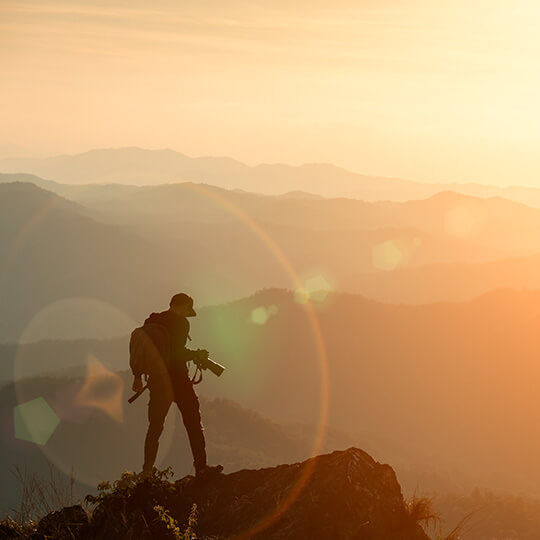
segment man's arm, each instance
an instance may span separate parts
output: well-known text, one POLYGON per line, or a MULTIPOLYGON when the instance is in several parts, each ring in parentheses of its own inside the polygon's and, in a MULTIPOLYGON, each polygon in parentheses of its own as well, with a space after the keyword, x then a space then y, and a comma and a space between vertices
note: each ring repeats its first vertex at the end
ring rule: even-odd
POLYGON ((140 374, 138 375, 134 375, 133 383, 132 386, 132 390, 136 393, 138 393, 142 391, 143 387, 142 375, 140 374))

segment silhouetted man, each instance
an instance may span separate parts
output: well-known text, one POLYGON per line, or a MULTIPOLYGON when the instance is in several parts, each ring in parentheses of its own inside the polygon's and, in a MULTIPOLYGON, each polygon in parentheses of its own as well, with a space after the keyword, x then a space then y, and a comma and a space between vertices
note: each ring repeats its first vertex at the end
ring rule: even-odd
MULTIPOLYGON (((150 373, 148 383, 150 394, 148 409, 149 425, 145 441, 143 473, 147 474, 151 473, 156 459, 160 436, 163 430, 165 418, 172 403, 175 402, 181 412, 193 455, 195 471, 198 477, 211 473, 219 473, 224 469, 220 465, 212 467, 207 465, 205 443, 198 400, 193 383, 188 374, 187 362, 196 358, 201 351, 194 351, 186 348, 190 326, 187 318, 196 316, 193 306, 193 299, 186 294, 181 293, 172 297, 169 310, 159 313, 152 313, 145 321, 143 328, 156 325, 166 330, 167 346, 167 355, 166 368, 159 372, 150 373)), ((138 392, 143 389, 142 373, 134 373, 133 391, 138 392)), ((208 351, 201 352, 208 357, 208 351)))

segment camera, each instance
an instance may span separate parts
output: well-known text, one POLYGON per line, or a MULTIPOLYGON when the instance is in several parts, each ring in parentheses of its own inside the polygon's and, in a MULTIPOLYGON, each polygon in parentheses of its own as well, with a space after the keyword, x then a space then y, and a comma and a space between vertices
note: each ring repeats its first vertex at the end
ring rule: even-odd
POLYGON ((208 369, 217 376, 221 376, 225 369, 225 367, 220 364, 209 358, 209 354, 208 351, 199 349, 196 356, 194 360, 193 360, 199 369, 204 370, 208 369))

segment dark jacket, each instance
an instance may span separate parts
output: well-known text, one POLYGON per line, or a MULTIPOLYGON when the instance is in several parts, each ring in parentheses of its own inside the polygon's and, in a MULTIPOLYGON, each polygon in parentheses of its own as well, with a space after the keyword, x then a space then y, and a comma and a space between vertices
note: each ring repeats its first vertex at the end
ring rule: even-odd
POLYGON ((186 346, 189 336, 190 325, 188 319, 169 310, 159 313, 153 313, 145 320, 144 324, 157 324, 164 327, 168 332, 170 343, 169 370, 174 371, 187 371, 186 363, 195 357, 195 351, 189 350, 186 346))

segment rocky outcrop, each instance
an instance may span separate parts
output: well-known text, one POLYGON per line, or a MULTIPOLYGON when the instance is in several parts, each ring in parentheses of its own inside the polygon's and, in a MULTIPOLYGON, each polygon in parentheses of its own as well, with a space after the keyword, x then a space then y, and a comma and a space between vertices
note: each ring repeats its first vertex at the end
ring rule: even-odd
POLYGON ((253 471, 245 470, 219 478, 206 489, 189 480, 184 480, 181 490, 185 500, 197 502, 200 512, 198 526, 199 534, 223 537, 258 537, 268 539, 321 539, 418 540, 427 538, 417 524, 410 521, 394 471, 390 466, 379 464, 365 452, 355 448, 318 457, 303 463, 253 471))
MULTIPOLYGON (((163 480, 159 476, 143 479, 138 475, 126 475, 114 485, 103 488, 89 523, 77 527, 77 538, 171 538, 194 522, 193 504, 197 506, 195 530, 198 538, 226 539, 276 539, 424 540, 428 539, 420 526, 409 513, 394 472, 390 466, 380 464, 360 449, 352 448, 316 457, 301 463, 257 470, 245 470, 202 480, 189 476, 174 482, 163 480)), ((55 526, 48 515, 48 527, 55 526)))

